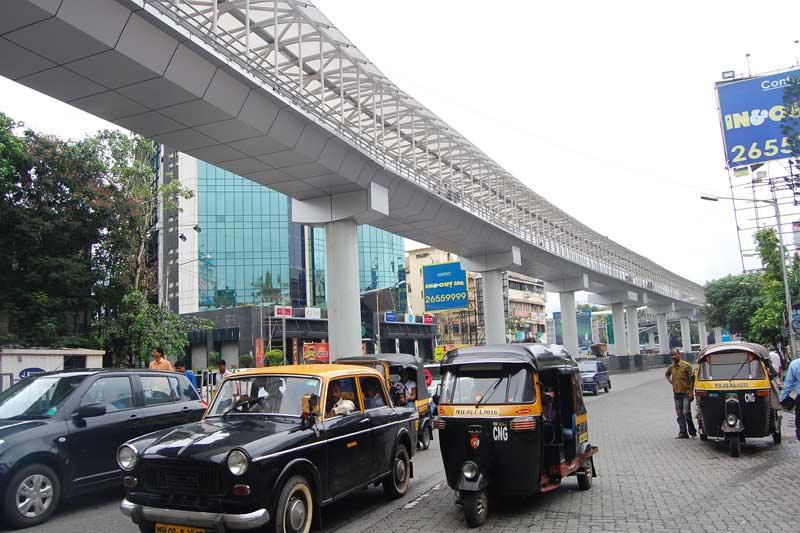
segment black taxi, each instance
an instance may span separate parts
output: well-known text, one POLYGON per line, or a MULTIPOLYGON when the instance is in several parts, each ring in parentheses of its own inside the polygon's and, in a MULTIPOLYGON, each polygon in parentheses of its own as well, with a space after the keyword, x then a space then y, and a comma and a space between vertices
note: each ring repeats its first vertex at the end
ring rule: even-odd
POLYGON ((268 524, 276 532, 308 532, 312 526, 321 527, 320 508, 372 484, 381 485, 389 498, 403 497, 414 471, 411 459, 415 449, 417 409, 394 406, 380 371, 361 366, 320 364, 274 367, 236 373, 224 378, 203 420, 129 441, 119 448, 116 461, 127 474, 123 481, 127 493, 120 509, 137 523, 141 531, 195 533, 258 528, 268 524))

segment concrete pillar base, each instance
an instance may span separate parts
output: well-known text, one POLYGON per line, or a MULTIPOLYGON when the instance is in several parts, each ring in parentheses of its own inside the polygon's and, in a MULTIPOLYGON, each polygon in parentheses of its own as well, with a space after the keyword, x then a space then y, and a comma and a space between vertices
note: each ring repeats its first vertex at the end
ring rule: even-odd
POLYGON ((691 353, 690 325, 688 317, 681 317, 680 320, 681 333, 682 345, 682 349, 683 353, 691 353))
POLYGON ((328 322, 331 360, 347 355, 357 355, 361 353, 361 324, 358 257, 357 224, 351 220, 340 220, 325 224, 326 236, 327 284, 328 322))
POLYGON ((708 344, 707 340, 708 334, 707 332, 706 321, 701 319, 698 323, 699 340, 700 348, 705 348, 708 344))
POLYGON ((720 327, 714 327, 714 342, 717 343, 721 343, 722 341, 722 328, 720 327))
POLYGON ((661 314, 657 314, 657 325, 659 344, 659 354, 666 354, 670 353, 670 339, 667 321, 667 315, 663 313, 661 314))
POLYGON ((625 312, 627 323, 627 333, 628 355, 639 355, 640 351, 638 314, 638 306, 629 306, 625 308, 625 312))
POLYGON ((483 282, 482 286, 484 306, 485 341, 487 345, 494 344, 506 344, 506 334, 502 279, 502 271, 498 270, 490 270, 482 273, 483 282))
POLYGON ((563 344, 567 351, 574 357, 578 356, 579 349, 577 333, 577 323, 575 297, 575 293, 570 291, 559 293, 562 328, 563 344))
POLYGON ((614 355, 620 356, 627 355, 627 344, 625 332, 625 328, 624 303, 612 303, 612 319, 615 343, 614 344, 614 355))

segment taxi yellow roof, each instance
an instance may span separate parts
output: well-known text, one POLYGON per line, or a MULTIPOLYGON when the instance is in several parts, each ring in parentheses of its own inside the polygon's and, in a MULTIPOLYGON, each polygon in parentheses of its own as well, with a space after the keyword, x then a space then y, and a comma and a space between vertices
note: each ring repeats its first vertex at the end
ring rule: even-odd
POLYGON ((383 375, 376 370, 362 365, 332 364, 302 364, 300 365, 287 365, 241 370, 232 375, 236 377, 256 375, 313 375, 328 379, 351 374, 355 372, 379 376, 383 375))

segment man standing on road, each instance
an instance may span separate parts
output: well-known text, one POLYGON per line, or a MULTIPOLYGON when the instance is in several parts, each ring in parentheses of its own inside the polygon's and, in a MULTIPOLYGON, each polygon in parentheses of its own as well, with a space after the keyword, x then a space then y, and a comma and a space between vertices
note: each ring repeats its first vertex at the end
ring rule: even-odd
POLYGON ((780 401, 782 405, 790 410, 792 405, 794 405, 795 415, 795 425, 796 435, 799 441, 800 439, 800 404, 800 357, 791 361, 789 365, 786 373, 782 392, 780 397, 780 401), (795 396, 793 402, 791 397, 793 392, 795 396))
POLYGON ((689 435, 695 437, 697 433, 692 419, 691 410, 691 403, 693 399, 693 384, 694 378, 691 364, 682 360, 680 350, 675 347, 671 353, 673 364, 668 367, 665 373, 666 379, 672 384, 673 390, 675 410, 679 427, 678 439, 689 438, 689 435))
POLYGON ((156 347, 151 351, 151 355, 153 358, 149 365, 149 369, 153 370, 168 371, 174 371, 173 365, 164 356, 163 348, 156 347))

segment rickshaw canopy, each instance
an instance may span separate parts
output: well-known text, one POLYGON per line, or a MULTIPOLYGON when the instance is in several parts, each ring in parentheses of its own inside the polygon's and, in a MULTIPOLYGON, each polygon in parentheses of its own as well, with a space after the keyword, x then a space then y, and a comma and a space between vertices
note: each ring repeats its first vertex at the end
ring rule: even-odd
POLYGON ((764 346, 755 343, 741 342, 724 342, 710 345, 701 350, 698 357, 698 363, 702 362, 706 358, 711 355, 722 353, 739 352, 751 353, 759 359, 769 363, 769 352, 764 346))
MULTIPOLYGON (((381 353, 361 356, 350 356, 340 357, 336 359, 336 364, 352 364, 368 366, 375 368, 387 366, 390 374, 395 374, 391 371, 399 367, 407 370, 411 372, 410 377, 414 379, 417 384, 417 399, 427 399, 429 394, 425 385, 424 362, 422 358, 413 355, 401 353, 381 353)), ((389 376, 386 376, 388 385, 389 376)))
POLYGON ((528 343, 526 344, 506 344, 458 348, 447 353, 442 361, 442 366, 476 363, 518 363, 529 364, 538 372, 553 370, 563 373, 579 373, 577 363, 562 346, 556 345, 551 346, 537 343, 528 343), (552 348, 556 348, 555 354, 552 348))

